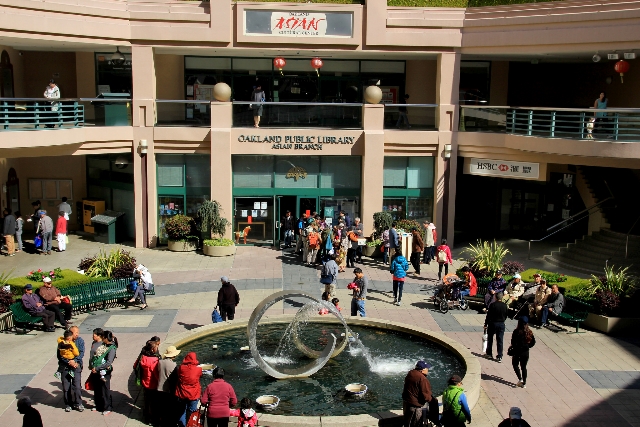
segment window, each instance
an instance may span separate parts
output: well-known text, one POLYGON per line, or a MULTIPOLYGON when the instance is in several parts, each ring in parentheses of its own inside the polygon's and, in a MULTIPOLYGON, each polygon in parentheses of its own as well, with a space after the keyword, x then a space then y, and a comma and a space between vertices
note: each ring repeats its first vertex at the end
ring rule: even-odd
POLYGON ((38 179, 28 179, 29 195, 29 199, 50 200, 59 200, 63 197, 67 197, 69 200, 73 200, 72 180, 39 179, 38 179))

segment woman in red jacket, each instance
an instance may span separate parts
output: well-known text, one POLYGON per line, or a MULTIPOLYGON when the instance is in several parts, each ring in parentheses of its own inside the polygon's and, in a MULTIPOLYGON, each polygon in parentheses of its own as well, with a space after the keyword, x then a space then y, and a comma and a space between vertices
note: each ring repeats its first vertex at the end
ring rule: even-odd
POLYGON ((143 415, 147 423, 156 423, 159 419, 159 414, 157 406, 157 398, 156 396, 159 376, 157 366, 161 357, 158 351, 159 341, 154 341, 153 339, 148 341, 142 350, 139 357, 134 364, 134 369, 136 372, 140 385, 142 385, 144 393, 144 400, 143 415))
POLYGON ((450 249, 447 245, 447 240, 442 238, 441 245, 437 247, 436 252, 436 259, 439 265, 438 280, 441 280, 442 272, 444 265, 445 277, 448 273, 449 264, 453 264, 453 261, 450 249))
POLYGON ((237 400, 236 395, 232 386, 228 383, 224 381, 224 369, 218 368, 214 375, 214 381, 207 387, 202 395, 201 401, 203 405, 208 404, 207 415, 207 427, 228 427, 230 415, 230 407, 236 406, 237 400))
POLYGON ((192 352, 187 354, 182 363, 178 368, 178 380, 176 388, 176 395, 179 400, 178 404, 181 415, 178 424, 182 427, 186 427, 186 422, 190 415, 197 410, 199 397, 201 392, 200 378, 202 377, 202 370, 196 357, 196 353, 192 352))

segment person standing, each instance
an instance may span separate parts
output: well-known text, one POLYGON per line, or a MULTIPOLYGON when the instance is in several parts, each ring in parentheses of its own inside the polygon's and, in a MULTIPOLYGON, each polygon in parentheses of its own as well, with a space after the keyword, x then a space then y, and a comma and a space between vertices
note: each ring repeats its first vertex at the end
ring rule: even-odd
POLYGON ((360 268, 356 268, 352 271, 355 275, 354 282, 356 286, 353 290, 352 296, 351 309, 351 316, 355 316, 359 313, 361 317, 366 317, 365 305, 368 286, 368 280, 360 268))
POLYGON ((529 423, 522 419, 522 410, 518 407, 511 407, 509 413, 509 417, 501 422, 497 427, 530 427, 529 423))
POLYGON ((33 293, 33 286, 30 284, 25 284, 24 293, 22 297, 22 303, 26 311, 32 316, 37 317, 41 317, 43 322, 45 332, 55 332, 54 321, 55 321, 56 313, 50 310, 47 310, 41 297, 33 293))
POLYGON ((518 379, 517 387, 526 388, 527 374, 527 366, 529 358, 529 349, 536 345, 535 337, 528 325, 528 316, 523 316, 518 319, 518 323, 517 328, 513 331, 511 339, 512 357, 512 365, 518 379))
POLYGON ((61 203, 57 206, 58 211, 62 211, 64 214, 65 219, 68 221, 70 220, 70 216, 72 212, 71 207, 67 202, 67 197, 62 197, 62 203, 61 203))
POLYGON ((347 254, 347 268, 352 267, 350 268, 355 268, 355 259, 356 253, 358 246, 358 237, 353 227, 352 226, 347 234, 349 241, 350 245, 347 254))
POLYGON ((432 247, 431 248, 431 256, 432 260, 436 260, 436 249, 437 251, 436 245, 438 240, 438 236, 435 224, 434 223, 430 223, 429 228, 431 231, 434 243, 432 247))
POLYGON ((15 255, 15 245, 14 236, 16 232, 16 219, 12 212, 10 208, 5 209, 6 214, 4 218, 3 227, 3 233, 7 251, 6 255, 11 257, 15 255))
POLYGON ((413 235, 412 244, 411 263, 414 268, 416 274, 420 276, 420 265, 421 261, 422 253, 424 249, 424 244, 420 233, 415 226, 412 230, 412 237, 413 235))
POLYGON ((497 356, 496 361, 500 363, 502 362, 503 352, 503 341, 505 329, 505 321, 507 317, 508 306, 502 301, 503 293, 499 292, 497 295, 497 300, 490 306, 485 318, 484 327, 484 331, 488 334, 488 338, 486 354, 492 360, 492 350, 494 335, 496 336, 497 356))
MULTIPOLYGON (((364 236, 364 232, 363 225, 360 218, 356 217, 354 221, 354 230, 359 239, 362 239, 364 236)), ((356 250, 356 254, 357 262, 361 264, 362 262, 362 246, 358 245, 356 250)))
POLYGON ((400 307, 402 297, 403 287, 405 280, 406 275, 409 268, 409 265, 406 259, 402 254, 401 250, 397 249, 396 255, 391 263, 390 268, 390 272, 392 273, 394 304, 400 307))
POLYGON ((254 126, 255 128, 259 128, 260 119, 263 113, 263 104, 265 100, 265 93, 262 89, 260 84, 257 85, 251 94, 251 101, 252 103, 251 108, 253 112, 254 126))
POLYGON ((31 203, 33 210, 34 208, 34 213, 31 217, 26 220, 29 222, 33 222, 34 228, 35 229, 37 233, 38 228, 38 224, 40 219, 40 212, 41 202, 37 200, 31 203))
POLYGON ((338 272, 338 266, 335 260, 335 254, 330 254, 329 259, 324 265, 321 272, 321 281, 325 286, 325 294, 326 292, 330 300, 336 296, 336 288, 338 272))
MULTIPOLYGON (((608 123, 607 112, 603 111, 594 112, 596 127, 593 132, 606 133, 606 125, 607 121, 608 123)), ((607 109, 608 103, 608 99, 605 92, 601 92, 599 96, 594 103, 594 109, 602 110, 607 109)))
POLYGON ((45 277, 43 280, 43 285, 39 291, 39 296, 44 302, 45 307, 49 310, 54 312, 60 324, 65 328, 67 328, 68 324, 73 323, 71 320, 72 310, 72 305, 62 300, 62 296, 60 290, 52 285, 52 281, 50 277, 45 277))
POLYGON ((161 359, 158 364, 158 373, 157 398, 160 422, 161 426, 166 427, 175 427, 176 424, 175 409, 177 405, 177 398, 175 395, 175 390, 177 379, 177 365, 173 359, 180 354, 181 350, 177 350, 175 346, 169 346, 165 351, 161 359))
POLYGON ((394 256, 397 250, 400 249, 400 243, 398 234, 396 230, 397 223, 393 222, 390 230, 389 231, 389 262, 392 262, 394 256))
POLYGON ((448 386, 443 393, 442 399, 443 407, 442 422, 447 427, 464 427, 466 421, 467 423, 471 423, 471 415, 466 396, 462 387, 462 381, 461 377, 457 375, 453 375, 448 381, 448 386))
POLYGON ((102 412, 104 416, 109 415, 113 409, 110 385, 113 368, 113 362, 116 356, 117 349, 118 345, 116 337, 114 337, 112 331, 103 331, 103 342, 96 350, 93 359, 91 360, 93 383, 95 394, 94 396, 95 406, 92 411, 102 412))
POLYGON ((339 224, 339 230, 340 232, 338 248, 340 261, 339 266, 339 272, 345 272, 347 267, 348 261, 348 253, 351 243, 348 237, 348 234, 343 223, 339 224))
POLYGON ((158 376, 159 372, 157 368, 160 360, 160 355, 158 351, 159 341, 148 340, 142 349, 140 354, 133 366, 135 372, 137 377, 137 383, 143 387, 144 400, 143 411, 143 416, 146 423, 155 425, 159 420, 159 406, 156 398, 158 386, 158 376))
POLYGON ((284 229, 284 248, 292 248, 292 241, 294 237, 294 220, 292 216, 290 211, 287 211, 285 216, 282 221, 284 229))
POLYGON ((42 419, 39 411, 32 407, 32 403, 30 397, 26 396, 25 397, 19 398, 17 402, 17 411, 23 415, 22 427, 43 427, 42 419))
POLYGON ((83 413, 84 409, 82 398, 82 384, 81 377, 83 366, 83 359, 85 352, 85 343, 79 332, 79 328, 75 325, 68 329, 73 334, 71 338, 79 352, 78 356, 70 360, 62 357, 59 351, 56 352, 59 366, 59 371, 62 372, 62 381, 63 395, 65 406, 65 411, 69 412, 73 409, 83 413), (68 375, 69 371, 73 372, 73 375, 68 375))
POLYGON ((314 221, 308 229, 307 236, 307 247, 306 266, 314 266, 316 265, 318 253, 321 246, 321 235, 318 231, 317 225, 318 221, 314 221))
POLYGON ((234 320, 235 314, 235 310, 240 301, 239 295, 235 287, 230 282, 227 276, 223 276, 220 278, 222 285, 218 293, 217 303, 220 309, 220 313, 223 321, 230 320, 234 320))
POLYGON ((202 395, 201 402, 203 406, 208 404, 207 413, 207 427, 228 427, 230 415, 230 408, 237 404, 237 398, 233 387, 228 383, 224 381, 224 369, 218 368, 214 374, 214 380, 205 390, 202 395))
POLYGON ((197 411, 201 390, 200 379, 202 376, 202 369, 199 365, 195 352, 189 352, 185 357, 182 363, 178 368, 178 374, 176 390, 175 394, 179 400, 178 404, 180 417, 178 423, 181 427, 185 427, 192 412, 197 411))
POLYGON ((427 377, 429 369, 433 366, 422 360, 416 363, 415 368, 408 372, 405 378, 402 394, 403 404, 403 417, 404 427, 419 427, 423 426, 425 421, 423 408, 425 404, 431 403, 433 399, 431 386, 427 377))
POLYGON ((15 211, 16 223, 16 229, 15 234, 17 242, 17 246, 15 252, 19 252, 23 251, 22 235, 23 231, 24 221, 19 211, 15 211))
POLYGON ((41 233, 42 239, 42 244, 41 255, 50 255, 52 247, 53 221, 47 214, 46 210, 40 210, 39 213, 40 219, 38 223, 38 229, 36 230, 36 234, 41 233))
POLYGON ((409 94, 405 94, 403 98, 400 100, 400 104, 402 104, 398 109, 399 113, 399 117, 397 122, 396 124, 396 128, 400 128, 403 124, 407 126, 407 128, 411 128, 408 117, 407 109, 406 105, 409 98, 409 94))
MULTIPOLYGON (((55 100, 60 99, 61 96, 59 87, 58 87, 52 78, 49 83, 44 92, 44 98, 55 100)), ((51 112, 50 119, 45 122, 45 126, 48 128, 54 128, 56 123, 58 123, 58 117, 59 103, 55 101, 51 101, 51 112)))
POLYGON ((62 210, 59 213, 58 219, 56 223, 56 230, 58 245, 57 252, 62 252, 66 250, 67 226, 67 221, 65 218, 65 214, 62 210))
POLYGON ((438 280, 441 280, 442 272, 444 266, 445 276, 448 274, 449 265, 453 263, 451 252, 446 239, 442 239, 441 245, 437 247, 436 252, 437 250, 437 261, 439 265, 438 276, 438 280))
POLYGON ((301 217, 298 219, 297 224, 296 230, 297 240, 295 249, 295 253, 300 253, 303 247, 303 231, 305 227, 306 221, 306 213, 303 213, 301 217))
POLYGON ((384 249, 383 256, 383 261, 384 265, 388 265, 389 263, 389 249, 390 245, 389 240, 390 242, 389 231, 389 227, 385 226, 384 230, 381 237, 383 248, 384 249))
POLYGON ((431 223, 428 221, 424 221, 425 233, 424 245, 423 258, 423 263, 430 264, 432 257, 432 251, 435 244, 433 231, 430 227, 431 223))

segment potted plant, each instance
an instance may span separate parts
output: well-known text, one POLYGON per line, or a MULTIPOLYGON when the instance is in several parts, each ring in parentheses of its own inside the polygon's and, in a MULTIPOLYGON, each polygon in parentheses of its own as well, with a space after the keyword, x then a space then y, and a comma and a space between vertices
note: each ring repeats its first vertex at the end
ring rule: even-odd
POLYGON ((381 255, 380 248, 382 244, 382 240, 378 239, 367 242, 366 245, 362 247, 363 254, 364 256, 371 257, 377 257, 380 253, 381 255))
POLYGON ((175 215, 167 220, 165 224, 165 229, 168 236, 168 249, 175 252, 181 252, 196 251, 198 243, 198 238, 195 234, 195 222, 193 218, 183 215, 175 215))
POLYGON ((203 240, 203 254, 210 256, 228 256, 235 254, 235 245, 233 240, 224 238, 227 229, 231 224, 228 220, 221 215, 222 211, 220 203, 214 200, 206 200, 197 211, 197 215, 200 221, 201 232, 211 238, 203 240))

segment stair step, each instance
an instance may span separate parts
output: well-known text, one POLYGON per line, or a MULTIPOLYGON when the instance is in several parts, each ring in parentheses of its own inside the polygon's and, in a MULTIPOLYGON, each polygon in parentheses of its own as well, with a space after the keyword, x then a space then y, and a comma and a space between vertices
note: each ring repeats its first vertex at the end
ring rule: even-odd
MULTIPOLYGON (((564 254, 569 253, 578 255, 583 258, 588 259, 604 260, 609 258, 620 259, 625 259, 624 247, 620 250, 611 252, 595 249, 597 248, 586 246, 578 246, 571 244, 575 246, 560 248, 558 252, 564 254)), ((630 256, 626 259, 629 264, 640 263, 640 257, 635 252, 630 252, 630 256)), ((557 252, 555 251, 551 253, 557 252)))
MULTIPOLYGON (((569 258, 562 254, 554 253, 551 255, 545 255, 544 259, 552 264, 561 267, 593 274, 603 274, 606 263, 604 261, 586 260, 581 260, 569 258)), ((629 273, 634 274, 640 273, 640 268, 634 265, 629 269, 629 273)), ((621 265, 610 261, 608 265, 621 265)))

